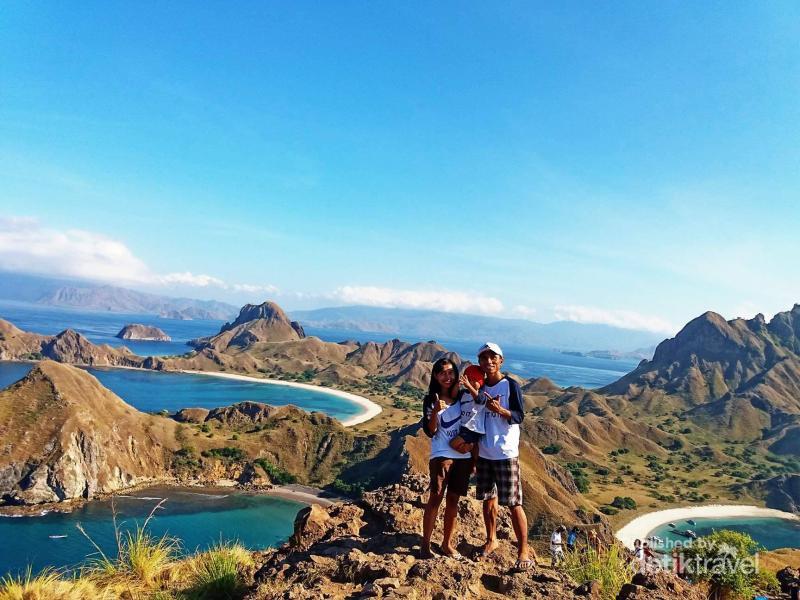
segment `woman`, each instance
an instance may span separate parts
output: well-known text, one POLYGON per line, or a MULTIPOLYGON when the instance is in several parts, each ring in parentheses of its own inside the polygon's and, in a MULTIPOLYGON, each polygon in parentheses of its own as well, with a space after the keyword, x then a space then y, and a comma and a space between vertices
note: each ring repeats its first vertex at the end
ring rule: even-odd
POLYGON ((471 444, 462 448, 465 452, 459 452, 450 447, 449 442, 457 435, 461 425, 461 408, 458 370, 454 362, 446 357, 434 362, 428 393, 423 402, 423 429, 431 439, 431 449, 429 465, 430 475, 430 495, 423 516, 423 540, 421 553, 423 558, 432 558, 431 539, 441 502, 445 498, 444 530, 441 548, 444 555, 459 560, 463 558, 452 544, 459 499, 467 494, 472 467, 471 444))

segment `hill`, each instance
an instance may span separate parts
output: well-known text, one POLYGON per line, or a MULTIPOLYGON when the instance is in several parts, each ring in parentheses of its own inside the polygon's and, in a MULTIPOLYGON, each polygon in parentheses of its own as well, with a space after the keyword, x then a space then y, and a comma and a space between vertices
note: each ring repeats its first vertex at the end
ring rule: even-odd
POLYGON ((345 306, 292 312, 292 317, 310 329, 353 331, 395 336, 412 340, 425 340, 432 339, 483 342, 489 339, 500 339, 507 345, 523 345, 581 351, 593 351, 600 349, 611 351, 634 351, 661 341, 662 336, 657 333, 620 328, 601 324, 588 324, 566 321, 543 324, 521 319, 508 319, 485 316, 434 311, 362 306, 345 306))
POLYGON ((301 326, 295 321, 290 321, 283 310, 276 304, 272 302, 265 302, 259 305, 248 304, 243 307, 234 321, 224 324, 217 335, 189 341, 188 344, 198 349, 209 348, 223 351, 232 346, 244 348, 259 342, 274 342, 304 339, 305 334, 301 326))
POLYGON ((634 402, 651 405, 655 402, 665 402, 700 426, 717 432, 726 439, 741 441, 763 441, 771 446, 772 452, 797 454, 797 444, 793 442, 800 424, 800 356, 796 353, 800 331, 800 305, 795 305, 791 311, 777 314, 768 324, 761 314, 751 320, 737 319, 726 321, 718 314, 709 312, 689 322, 675 337, 658 344, 652 361, 643 361, 634 371, 600 391, 607 394, 618 394, 634 402))
POLYGON ((0 435, 4 443, 0 456, 0 497, 5 504, 31 504, 77 498, 87 498, 162 478, 169 463, 169 452, 174 444, 175 423, 150 418, 126 404, 86 372, 51 361, 42 361, 23 379, 0 393, 0 435))

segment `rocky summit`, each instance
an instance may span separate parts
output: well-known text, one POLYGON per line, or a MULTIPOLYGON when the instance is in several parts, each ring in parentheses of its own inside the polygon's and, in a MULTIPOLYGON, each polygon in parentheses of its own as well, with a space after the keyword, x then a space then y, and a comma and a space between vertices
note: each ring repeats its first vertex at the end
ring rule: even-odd
MULTIPOLYGON (((256 574, 256 583, 247 598, 251 600, 288 599, 402 598, 407 599, 467 600, 482 598, 546 598, 557 600, 580 598, 601 598, 600 582, 576 582, 568 573, 543 567, 523 572, 512 572, 516 557, 511 523, 506 511, 501 511, 498 523, 499 548, 489 559, 477 562, 469 558, 458 560, 442 556, 424 560, 419 559, 422 515, 426 499, 427 479, 418 475, 405 475, 400 482, 365 494, 361 500, 326 507, 312 506, 298 512, 291 540, 280 548, 260 555, 262 565, 256 574)), ((625 599, 664 600, 668 599, 705 600, 705 594, 668 573, 663 573, 656 576, 641 578, 625 587, 625 599)), ((469 497, 461 500, 458 511, 458 551, 465 557, 472 557, 484 541, 481 502, 469 497)), ((438 539, 442 532, 437 529, 433 539, 438 539)))
POLYGON ((209 348, 224 350, 231 346, 242 348, 261 342, 276 342, 298 340, 306 337, 302 327, 297 321, 291 321, 281 307, 270 301, 257 305, 248 304, 243 307, 235 320, 224 324, 217 335, 193 340, 188 343, 198 349, 209 348))

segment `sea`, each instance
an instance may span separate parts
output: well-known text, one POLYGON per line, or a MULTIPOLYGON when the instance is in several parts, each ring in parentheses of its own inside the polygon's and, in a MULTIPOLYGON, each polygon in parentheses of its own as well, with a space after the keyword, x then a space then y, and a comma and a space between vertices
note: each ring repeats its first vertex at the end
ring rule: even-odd
POLYGON ((711 534, 714 530, 731 529, 748 534, 766 550, 772 550, 780 548, 795 548, 800 547, 800 521, 768 517, 738 517, 736 518, 700 518, 694 519, 695 525, 682 520, 672 523, 677 527, 673 528, 666 524, 662 525, 648 534, 648 536, 656 536, 663 539, 668 548, 672 548, 675 542, 687 543, 688 538, 678 532, 692 530, 700 537, 711 534))
POLYGON ((154 537, 168 536, 179 541, 176 554, 187 554, 224 542, 238 542, 251 549, 260 549, 280 545, 291 535, 295 516, 304 504, 272 496, 244 493, 221 489, 197 488, 153 488, 115 497, 113 503, 109 500, 92 501, 69 513, 52 512, 38 516, 0 517, 0 577, 7 573, 22 574, 30 567, 34 573, 49 567, 72 570, 102 557, 94 544, 109 558, 117 556, 114 514, 121 537, 141 526, 157 505, 164 500, 146 529, 154 537), (77 528, 80 524, 86 535, 77 528))

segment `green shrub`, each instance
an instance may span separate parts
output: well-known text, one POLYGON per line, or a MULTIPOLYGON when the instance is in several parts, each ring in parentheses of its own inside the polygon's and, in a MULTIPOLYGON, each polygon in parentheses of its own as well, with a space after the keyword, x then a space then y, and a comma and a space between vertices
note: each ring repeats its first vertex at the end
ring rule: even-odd
POLYGON ((755 562, 752 555, 761 549, 760 545, 748 534, 727 530, 719 530, 701 538, 690 545, 685 546, 684 552, 686 573, 694 580, 710 582, 713 591, 741 598, 751 598, 756 592, 760 584, 769 584, 768 576, 761 576, 755 567, 755 562))
POLYGON ((602 513, 610 516, 618 514, 619 510, 613 507, 609 506, 600 506, 598 510, 602 513))
POLYGON ((205 450, 200 454, 204 457, 213 457, 235 462, 239 462, 245 459, 245 454, 242 449, 235 447, 223 447, 219 448, 216 448, 205 450))
POLYGON ((630 509, 628 510, 636 509, 637 503, 632 498, 628 497, 622 497, 616 496, 610 505, 614 507, 620 509, 630 509))
POLYGON ((542 448, 542 453, 549 455, 553 455, 557 454, 561 451, 563 447, 559 444, 553 443, 542 448))
POLYGON ((296 482, 297 480, 296 476, 292 475, 287 471, 273 464, 266 459, 261 458, 254 461, 254 463, 260 465, 269 476, 272 482, 281 485, 291 484, 296 482))

